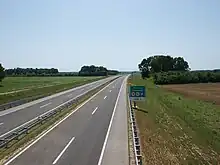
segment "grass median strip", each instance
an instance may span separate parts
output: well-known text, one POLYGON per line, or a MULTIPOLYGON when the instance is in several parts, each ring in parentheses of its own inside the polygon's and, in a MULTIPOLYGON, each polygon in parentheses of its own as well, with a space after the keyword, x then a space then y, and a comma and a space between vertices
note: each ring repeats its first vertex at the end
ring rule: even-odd
POLYGON ((177 93, 173 93, 154 85, 150 79, 144 81, 138 74, 128 81, 134 85, 144 85, 147 89, 147 96, 146 101, 136 103, 138 107, 136 111, 137 123, 139 128, 141 140, 143 156, 144 156, 143 164, 186 164, 218 164, 220 161, 220 129, 219 124, 220 120, 220 106, 197 99, 193 98, 189 98, 177 93))
POLYGON ((91 91, 86 94, 79 100, 68 108, 63 109, 60 113, 54 114, 54 116, 53 117, 46 120, 42 123, 32 128, 28 131, 28 134, 24 134, 18 137, 18 140, 15 140, 9 143, 6 148, 1 148, 0 151, 0 159, 3 161, 11 155, 20 148, 21 148, 24 146, 38 135, 51 126, 62 119, 74 110, 75 108, 88 99, 93 95, 99 91, 111 82, 113 81, 112 79, 110 82, 106 83, 99 87, 91 91))
POLYGON ((12 77, 14 78, 9 78, 3 81, 3 83, 0 87, 0 90, 7 90, 7 88, 11 88, 11 86, 14 86, 16 90, 16 86, 22 86, 22 87, 26 85, 29 86, 33 83, 33 87, 28 90, 26 90, 18 92, 5 94, 0 95, 0 105, 6 103, 22 99, 32 100, 51 95, 65 90, 92 82, 101 79, 100 77, 92 77, 88 78, 84 77, 68 77, 56 77, 58 78, 51 77, 45 78, 47 77, 41 78, 43 77, 25 78, 23 78, 27 81, 22 81, 22 77, 12 77), (40 83, 42 84, 48 83, 49 85, 39 88, 36 85, 40 83), (11 81, 15 81, 16 82, 10 84, 10 83, 11 81), (57 83, 51 81, 57 81, 57 83), (14 80, 14 79, 18 79, 19 80, 14 80), (7 85, 8 82, 10 85, 7 85), (43 82, 40 81, 42 80, 43 82))

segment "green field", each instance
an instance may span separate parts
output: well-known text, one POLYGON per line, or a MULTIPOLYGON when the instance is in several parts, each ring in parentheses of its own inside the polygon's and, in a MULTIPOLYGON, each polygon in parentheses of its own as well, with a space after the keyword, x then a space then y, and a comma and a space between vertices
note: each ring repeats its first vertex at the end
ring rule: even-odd
POLYGON ((0 88, 0 104, 25 98, 39 96, 46 96, 58 92, 72 88, 79 85, 85 84, 91 82, 95 80, 101 79, 101 77, 6 77, 2 82, 0 88))
POLYGON ((144 160, 143 164, 183 164, 218 164, 220 161, 220 106, 190 98, 187 98, 179 94, 169 92, 162 88, 155 86, 152 82, 152 80, 144 80, 140 78, 141 77, 137 75, 128 81, 135 85, 145 85, 147 89, 147 97, 146 101, 137 103, 138 109, 136 112, 138 125, 140 132, 144 160))

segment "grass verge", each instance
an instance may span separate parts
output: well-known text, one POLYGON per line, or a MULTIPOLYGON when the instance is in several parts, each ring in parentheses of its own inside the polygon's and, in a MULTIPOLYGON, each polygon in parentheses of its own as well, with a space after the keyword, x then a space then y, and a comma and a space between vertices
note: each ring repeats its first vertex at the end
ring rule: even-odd
POLYGON ((21 135, 19 138, 19 140, 15 140, 10 143, 7 147, 8 148, 1 148, 0 151, 0 159, 2 162, 0 162, 0 163, 4 162, 8 157, 13 156, 11 155, 20 149, 18 148, 22 148, 23 147, 29 142, 40 134, 44 131, 48 129, 56 123, 58 122, 67 115, 72 112, 75 108, 88 99, 93 95, 103 88, 108 84, 114 80, 111 80, 111 81, 88 93, 76 103, 72 105, 70 107, 63 110, 59 113, 55 114, 52 118, 49 119, 44 121, 43 123, 36 126, 30 130, 29 129, 28 134, 21 135))
POLYGON ((140 76, 138 74, 128 81, 134 85, 144 85, 147 89, 147 97, 146 101, 137 103, 138 108, 136 112, 137 122, 140 132, 142 147, 142 153, 144 157, 143 164, 192 164, 218 164, 220 161, 220 106, 194 99, 185 97, 179 94, 170 92, 167 91, 154 85, 151 80, 142 80, 140 76))

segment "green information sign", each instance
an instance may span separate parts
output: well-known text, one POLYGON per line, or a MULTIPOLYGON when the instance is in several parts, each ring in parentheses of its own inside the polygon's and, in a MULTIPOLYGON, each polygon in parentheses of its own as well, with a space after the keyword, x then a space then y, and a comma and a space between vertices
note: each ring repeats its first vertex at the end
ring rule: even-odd
POLYGON ((145 86, 130 86, 130 90, 129 94, 130 100, 135 101, 141 101, 145 100, 146 97, 145 86))

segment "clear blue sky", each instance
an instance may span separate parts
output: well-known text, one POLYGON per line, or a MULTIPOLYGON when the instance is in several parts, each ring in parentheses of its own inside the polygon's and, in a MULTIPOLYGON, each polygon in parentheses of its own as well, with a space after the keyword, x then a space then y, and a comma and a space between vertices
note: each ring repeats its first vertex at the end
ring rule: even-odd
POLYGON ((52 67, 59 68, 60 71, 78 71, 82 65, 88 64, 103 65, 111 69, 128 70, 137 70, 137 64, 145 57, 155 54, 168 54, 172 56, 182 56, 189 62, 191 69, 207 69, 220 68, 220 0, 110 0, 10 0, 0 0, 0 61, 5 68, 24 67, 52 67))

